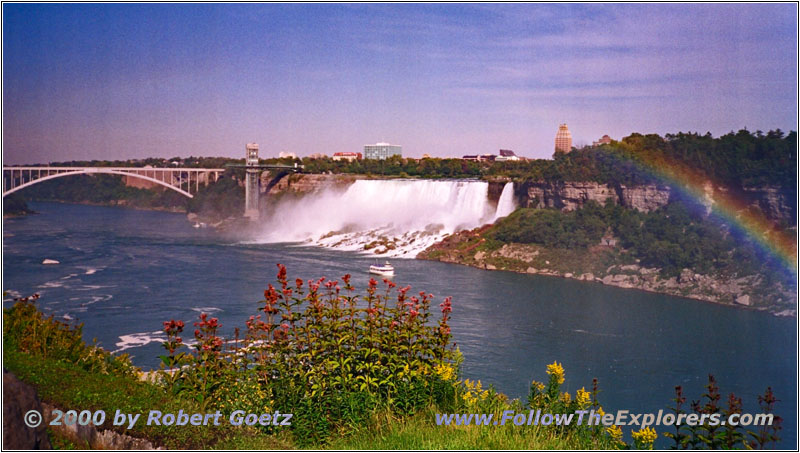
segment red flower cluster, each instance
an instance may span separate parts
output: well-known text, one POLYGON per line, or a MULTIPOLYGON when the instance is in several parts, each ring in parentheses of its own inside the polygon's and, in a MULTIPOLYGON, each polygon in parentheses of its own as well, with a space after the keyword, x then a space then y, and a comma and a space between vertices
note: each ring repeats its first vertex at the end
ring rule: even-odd
POLYGON ((180 320, 176 321, 174 319, 164 323, 164 329, 167 335, 174 335, 182 332, 184 327, 184 322, 180 320))
POLYGON ((277 278, 279 282, 284 283, 287 281, 287 271, 285 266, 279 263, 277 265, 279 269, 278 273, 277 278))
POLYGON ((210 318, 210 320, 205 312, 200 315, 200 321, 193 324, 199 328, 195 330, 194 334, 197 341, 197 348, 203 351, 215 353, 219 353, 221 350, 223 342, 221 338, 216 335, 217 329, 222 326, 219 323, 217 318, 210 318))
POLYGON ((451 297, 447 297, 441 305, 440 303, 441 310, 444 315, 447 316, 447 314, 451 313, 452 311, 451 297))
POLYGON ((182 338, 177 335, 182 332, 184 327, 184 322, 180 320, 176 321, 175 319, 163 323, 165 332, 168 338, 164 343, 165 349, 172 355, 175 351, 182 343, 182 338))

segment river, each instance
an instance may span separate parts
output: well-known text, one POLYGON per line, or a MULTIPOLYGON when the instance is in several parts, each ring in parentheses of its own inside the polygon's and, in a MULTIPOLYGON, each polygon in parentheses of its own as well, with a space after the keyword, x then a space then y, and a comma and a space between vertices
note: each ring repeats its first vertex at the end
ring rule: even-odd
MULTIPOLYGON (((688 398, 698 399, 709 374, 715 374, 725 401, 729 391, 743 397, 746 411, 757 411, 757 395, 771 385, 780 401, 776 412, 784 418, 781 448, 796 449, 797 354, 796 319, 775 317, 765 313, 567 279, 482 270, 454 264, 395 258, 396 283, 435 294, 437 304, 446 296, 453 296, 453 335, 464 356, 463 377, 482 380, 512 397, 525 397, 530 379, 546 381, 545 365, 559 360, 566 370, 565 388, 572 394, 598 377, 601 390, 599 398, 606 411, 625 409, 635 412, 656 412, 672 405, 675 385, 682 385, 688 398)), ((210 229, 194 228, 181 214, 55 203, 30 203, 39 214, 4 220, 3 269, 4 308, 10 306, 12 296, 40 293, 39 307, 46 312, 84 323, 84 339, 96 338, 105 349, 132 354, 134 363, 148 369, 158 364, 162 322, 173 318, 191 321, 204 311, 219 317, 227 334, 255 313, 266 283, 274 282, 277 262, 287 265, 290 278, 338 278, 350 272, 357 288, 364 288, 369 277, 365 270, 375 259, 349 252, 287 244, 242 243, 221 237, 210 229), (45 258, 59 260, 59 265, 41 265, 45 258)))

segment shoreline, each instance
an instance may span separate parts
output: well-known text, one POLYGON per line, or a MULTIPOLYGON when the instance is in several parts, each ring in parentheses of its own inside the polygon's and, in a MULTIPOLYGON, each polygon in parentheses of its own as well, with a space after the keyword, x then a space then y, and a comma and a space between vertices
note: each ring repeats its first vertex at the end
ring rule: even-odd
MULTIPOLYGON (((154 211, 184 214, 188 212, 185 208, 174 207, 154 206, 150 207, 130 205, 126 203, 112 202, 105 203, 85 201, 72 201, 48 199, 37 199, 29 201, 33 203, 54 203, 67 204, 82 205, 106 207, 116 207, 135 210, 146 211, 154 211)), ((35 210, 29 213, 36 213, 35 210)))
POLYGON ((658 294, 722 306, 726 306, 747 311, 764 312, 780 318, 797 318, 796 310, 788 309, 775 312, 766 307, 754 307, 738 304, 728 303, 722 302, 708 298, 697 297, 693 297, 689 295, 677 294, 646 288, 628 286, 619 282, 604 283, 603 280, 598 278, 591 280, 581 278, 581 275, 575 275, 567 276, 558 272, 528 272, 501 268, 481 266, 475 263, 470 263, 417 257, 416 259, 428 261, 434 261, 465 266, 487 271, 493 271, 510 272, 520 274, 569 279, 590 284, 598 284, 604 286, 610 286, 622 289, 629 290, 640 291, 654 294, 658 294))
POLYGON ((475 232, 460 232, 418 254, 417 259, 443 262, 468 266, 483 270, 498 270, 533 275, 566 278, 609 286, 689 299, 750 310, 767 312, 777 317, 797 317, 797 293, 779 283, 765 283, 763 275, 755 274, 740 277, 736 276, 702 275, 691 269, 683 269, 678 276, 666 278, 660 274, 660 269, 646 267, 620 260, 618 252, 610 247, 597 246, 584 251, 551 249, 525 244, 507 243, 496 249, 476 249, 482 242, 474 243, 468 239, 475 232), (463 249, 459 249, 465 242, 470 245, 463 249))

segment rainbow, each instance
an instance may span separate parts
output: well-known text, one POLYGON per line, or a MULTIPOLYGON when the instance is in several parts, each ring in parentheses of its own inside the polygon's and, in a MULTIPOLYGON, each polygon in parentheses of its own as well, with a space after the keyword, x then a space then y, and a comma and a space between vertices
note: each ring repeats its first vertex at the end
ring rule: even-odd
POLYGON ((731 192, 712 190, 723 185, 715 183, 709 176, 678 161, 663 155, 636 158, 634 159, 624 158, 625 161, 631 163, 643 171, 699 203, 704 204, 710 197, 713 201, 712 212, 726 223, 738 229, 770 255, 776 258, 797 277, 798 263, 797 241, 795 236, 779 229, 775 223, 767 218, 761 210, 753 209, 742 199, 737 197, 731 192))

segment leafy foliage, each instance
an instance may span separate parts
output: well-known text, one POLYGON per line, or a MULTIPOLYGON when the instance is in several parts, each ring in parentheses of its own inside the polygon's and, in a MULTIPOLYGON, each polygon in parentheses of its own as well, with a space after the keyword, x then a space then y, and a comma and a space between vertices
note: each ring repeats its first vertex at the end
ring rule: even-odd
POLYGON ((673 441, 672 449, 757 449, 761 450, 773 448, 780 439, 778 432, 782 429, 782 418, 774 414, 776 399, 769 386, 763 395, 757 396, 762 414, 769 417, 769 423, 758 427, 757 433, 747 429, 747 425, 740 423, 733 423, 728 419, 736 413, 740 422, 745 420, 742 410, 742 399, 731 392, 728 396, 726 406, 721 405, 722 396, 714 376, 709 374, 705 392, 700 399, 690 403, 690 411, 684 410, 686 399, 681 386, 675 386, 676 397, 672 400, 676 405, 672 408, 673 420, 677 420, 673 432, 667 432, 663 434, 673 441), (698 422, 689 423, 686 417, 691 414, 698 422), (711 423, 712 417, 716 417, 725 423, 711 423))
POLYGON ((73 326, 67 323, 56 320, 51 316, 46 318, 36 307, 35 303, 39 298, 39 293, 32 296, 16 299, 15 305, 9 309, 4 309, 3 335, 4 343, 12 348, 23 352, 57 360, 63 360, 77 364, 87 371, 131 376, 137 372, 127 355, 115 356, 94 345, 86 345, 82 338, 82 325, 73 326))
POLYGON ((284 266, 279 266, 278 287, 268 285, 260 314, 249 317, 245 336, 228 343, 218 336, 219 322, 205 314, 195 324, 193 352, 177 352, 182 346, 183 321, 164 322, 168 340, 165 344, 168 354, 162 357, 165 367, 164 380, 175 393, 192 398, 206 408, 220 409, 226 413, 239 408, 268 413, 274 407, 295 414, 297 423, 291 426, 299 443, 311 445, 322 442, 334 430, 347 430, 364 423, 378 408, 409 415, 431 404, 446 403, 448 394, 436 372, 437 368, 454 363, 456 355, 450 344, 449 318, 451 309, 449 298, 440 305, 442 316, 435 325, 430 315, 433 295, 422 292, 410 297, 410 287, 399 288, 386 279, 384 290, 379 289, 376 280, 371 280, 364 297, 355 294, 348 274, 339 281, 297 279, 290 284, 284 266))
POLYGON ((679 201, 675 201, 657 210, 646 213, 608 203, 604 207, 593 201, 588 201, 582 209, 570 212, 563 212, 553 209, 520 209, 497 224, 490 234, 492 238, 504 242, 528 243, 563 249, 584 248, 598 244, 604 235, 614 237, 633 259, 638 259, 643 266, 660 268, 662 275, 667 277, 680 275, 682 269, 688 268, 700 273, 738 273, 745 275, 761 270, 763 266, 776 271, 781 269, 781 265, 759 251, 747 238, 737 236, 722 224, 708 218, 679 201))
POLYGON ((171 190, 148 190, 126 186, 121 176, 97 174, 98 175, 78 175, 63 177, 41 182, 24 189, 20 193, 28 199, 36 200, 82 202, 101 204, 116 204, 121 200, 125 200, 124 204, 135 207, 185 207, 187 203, 187 198, 180 194, 171 190))
POLYGON ((26 214, 32 212, 29 208, 24 198, 18 193, 13 193, 3 198, 3 215, 15 215, 26 214))

